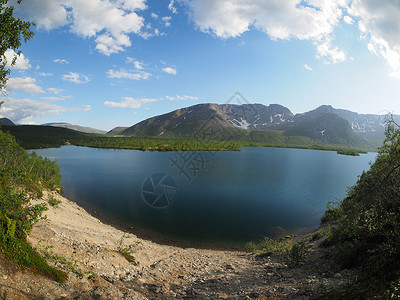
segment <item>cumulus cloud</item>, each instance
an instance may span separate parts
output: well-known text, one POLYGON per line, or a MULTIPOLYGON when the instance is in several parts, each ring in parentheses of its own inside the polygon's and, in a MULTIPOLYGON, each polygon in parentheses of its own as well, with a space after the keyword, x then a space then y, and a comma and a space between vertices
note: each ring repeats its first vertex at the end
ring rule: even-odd
POLYGON ((18 77, 16 78, 9 78, 7 82, 6 89, 8 91, 13 91, 17 90, 25 92, 30 94, 33 95, 39 94, 44 92, 40 86, 36 85, 36 79, 31 77, 20 78, 18 77))
POLYGON ((312 71, 313 70, 312 67, 311 68, 308 64, 304 64, 304 68, 309 71, 312 71))
POLYGON ((177 74, 177 70, 171 67, 166 67, 162 69, 164 72, 170 74, 175 75, 177 74))
MULTIPOLYGON (((28 1, 24 1, 15 8, 37 22, 39 28, 43 28, 49 30, 67 25, 71 32, 85 38, 95 38, 96 45, 96 49, 103 54, 108 55, 122 51, 131 45, 129 34, 139 34, 144 24, 144 20, 137 12, 146 9, 145 0, 60 0, 56 1, 52 0, 32 0, 28 1)), ((11 4, 17 1, 12 0, 11 4)))
MULTIPOLYGON (((267 1, 263 0, 185 0, 190 9, 192 20, 201 31, 212 34, 220 38, 238 37, 247 31, 253 28, 261 31, 267 34, 272 40, 287 40, 291 39, 308 40, 313 41, 318 46, 321 42, 326 48, 327 44, 324 41, 327 37, 332 35, 334 28, 338 23, 342 16, 342 12, 347 0, 338 0, 334 1, 328 0, 310 0, 306 1, 292 0, 271 0, 267 1)), ((331 54, 336 55, 341 51, 331 47, 330 50, 319 54, 320 57, 331 54)), ((336 57, 332 62, 337 62, 340 60, 336 57)))
POLYGON ((136 108, 134 109, 140 108, 143 104, 148 103, 159 101, 156 99, 150 99, 146 98, 138 99, 130 97, 124 97, 121 102, 105 101, 104 104, 106 106, 116 108, 136 108))
POLYGON ((10 118, 13 122, 22 124, 31 123, 33 118, 42 117, 46 115, 56 115, 66 111, 66 109, 58 105, 28 99, 24 99, 18 100, 11 98, 7 97, 4 102, 4 103, 0 108, 0 116, 10 118))
POLYGON ((77 73, 73 72, 69 72, 69 74, 66 74, 62 76, 62 79, 65 81, 67 81, 78 84, 84 84, 90 81, 88 77, 84 75, 77 73))
POLYGON ((107 71, 108 78, 124 79, 139 80, 145 80, 150 78, 151 74, 147 72, 135 72, 137 73, 129 72, 127 71, 122 69, 120 70, 115 70, 111 69, 107 71))
POLYGON ((175 101, 173 100, 177 101, 192 100, 197 100, 200 98, 196 96, 181 95, 183 96, 177 95, 173 97, 169 96, 164 97, 168 100, 175 101))
POLYGON ((368 49, 374 53, 381 56, 386 60, 392 71, 392 75, 400 78, 400 5, 399 1, 383 0, 353 0, 348 11, 350 15, 355 16, 358 20, 358 27, 363 34, 362 37, 369 39, 368 49))
POLYGON ((16 52, 14 50, 10 49, 8 49, 4 54, 6 62, 6 67, 10 69, 25 70, 26 70, 32 67, 31 66, 29 63, 29 59, 27 59, 21 52, 21 54, 17 56, 16 52), (12 63, 15 57, 17 57, 14 65, 12 65, 12 63))
POLYGON ((317 45, 317 57, 320 58, 326 58, 325 63, 329 64, 330 63, 336 63, 341 62, 346 60, 346 53, 342 50, 341 50, 337 47, 332 46, 331 40, 328 37, 328 39, 318 44, 317 45))

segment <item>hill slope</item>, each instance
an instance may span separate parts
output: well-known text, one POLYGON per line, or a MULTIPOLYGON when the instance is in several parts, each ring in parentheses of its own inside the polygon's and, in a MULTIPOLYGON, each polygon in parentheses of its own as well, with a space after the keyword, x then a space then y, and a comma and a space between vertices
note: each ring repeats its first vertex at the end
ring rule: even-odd
POLYGON ((60 123, 49 123, 43 124, 43 126, 47 126, 58 127, 66 128, 86 133, 102 134, 106 134, 106 131, 97 129, 95 128, 88 127, 84 127, 79 125, 75 125, 67 123, 62 122, 60 123))
POLYGON ((0 118, 0 125, 7 126, 15 126, 15 125, 10 119, 6 118, 0 118))

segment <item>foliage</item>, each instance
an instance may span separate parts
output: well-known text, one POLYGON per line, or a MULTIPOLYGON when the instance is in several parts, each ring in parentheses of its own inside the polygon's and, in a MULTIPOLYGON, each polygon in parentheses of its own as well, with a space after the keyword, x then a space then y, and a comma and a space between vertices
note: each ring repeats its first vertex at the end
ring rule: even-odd
POLYGON ((261 241, 257 243, 251 242, 246 243, 245 248, 246 251, 254 253, 257 257, 263 257, 270 256, 275 253, 282 253, 289 247, 289 243, 287 239, 283 238, 279 240, 274 240, 270 238, 266 237, 264 237, 261 241))
POLYGON ((48 202, 50 206, 55 207, 57 208, 62 201, 58 199, 56 199, 53 195, 49 195, 48 202))
MULTIPOLYGON (((131 245, 126 246, 128 247, 123 246, 123 241, 125 237, 125 234, 120 240, 118 246, 117 245, 117 250, 121 255, 125 257, 125 258, 128 262, 133 264, 133 265, 137 266, 137 263, 135 258, 133 255, 135 251, 135 246, 131 245)), ((139 243, 141 242, 137 242, 136 245, 139 243)))
MULTIPOLYGON (((342 145, 333 145, 325 144, 320 141, 314 140, 304 137, 284 137, 280 132, 269 135, 265 132, 260 136, 265 139, 259 138, 255 139, 251 138, 244 138, 240 135, 236 135, 224 141, 208 140, 198 140, 191 138, 176 138, 172 137, 168 138, 132 137, 116 137, 84 133, 76 131, 70 129, 47 126, 38 126, 26 125, 24 126, 5 126, 3 130, 10 132, 25 149, 34 149, 54 147, 59 147, 63 145, 70 144, 80 146, 115 149, 127 149, 157 151, 238 151, 243 147, 271 147, 290 148, 309 149, 333 151, 365 153, 363 150, 347 148, 342 145), (275 139, 276 134, 282 138, 275 139)), ((373 149, 372 145, 369 149, 373 149)))
POLYGON ((51 250, 54 246, 47 246, 43 248, 39 246, 39 251, 40 253, 46 261, 51 261, 49 262, 57 263, 61 265, 65 268, 71 271, 81 277, 83 277, 84 273, 83 272, 78 266, 77 261, 72 258, 65 257, 61 255, 56 254, 51 250))
POLYGON ((14 261, 22 266, 29 266, 61 282, 66 280, 66 274, 51 267, 35 252, 27 242, 27 236, 30 232, 34 223, 38 222, 42 217, 42 212, 48 208, 45 204, 31 204, 34 197, 42 196, 42 189, 58 190, 60 185, 61 176, 58 167, 56 163, 38 156, 35 153, 29 154, 17 144, 14 137, 0 131, 0 250, 5 257, 14 261))
MULTIPOLYGON (((18 49, 22 46, 22 41, 26 42, 28 40, 33 37, 34 34, 30 27, 35 25, 34 24, 23 20, 14 16, 14 7, 7 5, 8 0, 0 0, 0 70, 0 91, 5 85, 8 77, 11 71, 7 68, 7 62, 5 56, 5 52, 9 49, 14 50, 19 56, 20 52, 18 49)), ((13 62, 12 60, 11 65, 14 65, 17 57, 14 57, 13 62)), ((20 4, 23 0, 18 0, 17 3, 20 4)))
POLYGON ((287 261, 287 265, 290 267, 297 267, 301 265, 304 261, 308 252, 309 248, 308 244, 304 241, 300 241, 293 244, 290 250, 287 251, 287 256, 288 254, 287 261))
POLYGON ((321 217, 321 222, 324 223, 334 221, 338 219, 342 214, 342 209, 340 205, 341 203, 340 199, 335 202, 333 201, 329 201, 327 205, 327 209, 324 214, 322 218, 321 217))
POLYGON ((332 234, 326 241, 324 245, 336 245, 339 250, 341 261, 344 267, 362 267, 362 274, 344 293, 351 293, 355 297, 362 298, 376 293, 380 294, 390 287, 391 282, 398 280, 400 276, 400 221, 400 129, 390 124, 386 131, 386 138, 383 145, 379 148, 377 158, 368 171, 363 173, 359 178, 356 185, 348 190, 348 195, 337 207, 326 214, 335 224, 332 234))

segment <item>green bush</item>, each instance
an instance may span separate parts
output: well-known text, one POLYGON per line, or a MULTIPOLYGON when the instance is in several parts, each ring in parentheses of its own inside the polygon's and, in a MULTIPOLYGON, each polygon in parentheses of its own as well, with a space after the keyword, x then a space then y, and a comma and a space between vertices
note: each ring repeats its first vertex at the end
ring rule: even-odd
POLYGON ((400 219, 400 130, 389 124, 386 133, 386 138, 383 144, 379 149, 376 160, 371 166, 369 170, 360 176, 356 185, 349 189, 347 197, 342 201, 338 207, 326 214, 334 221, 334 227, 331 235, 325 244, 337 246, 343 267, 362 267, 363 272, 359 279, 349 288, 360 297, 374 293, 380 294, 390 287, 390 283, 400 278, 400 219))
POLYGON ((61 177, 59 169, 56 163, 38 156, 35 153, 29 154, 17 144, 14 137, 0 131, 0 250, 5 257, 16 262, 18 265, 31 267, 43 273, 60 282, 65 281, 66 274, 51 267, 30 246, 27 241, 27 237, 31 230, 34 223, 42 219, 42 214, 47 208, 46 204, 31 204, 34 197, 42 196, 43 189, 59 190, 60 186, 61 177))
POLYGON ((254 253, 257 257, 265 257, 270 256, 274 253, 282 253, 288 248, 289 244, 289 242, 285 238, 278 240, 274 240, 267 237, 264 237, 261 241, 257 243, 251 242, 246 243, 245 247, 245 251, 254 253))
POLYGON ((309 248, 309 247, 305 241, 301 241, 293 244, 291 248, 288 252, 287 263, 289 267, 297 267, 301 265, 304 261, 308 252, 309 248))

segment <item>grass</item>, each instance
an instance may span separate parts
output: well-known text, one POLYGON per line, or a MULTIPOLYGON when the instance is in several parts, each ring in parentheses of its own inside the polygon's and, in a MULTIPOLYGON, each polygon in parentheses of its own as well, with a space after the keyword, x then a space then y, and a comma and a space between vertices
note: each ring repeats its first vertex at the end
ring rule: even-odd
POLYGON ((81 277, 83 277, 84 274, 82 270, 78 267, 77 261, 72 258, 65 257, 61 255, 56 254, 52 251, 50 250, 55 246, 51 246, 41 247, 39 243, 38 250, 39 252, 43 257, 46 261, 60 264, 61 265, 65 268, 71 271, 81 277))
MULTIPOLYGON (((132 245, 124 246, 124 239, 127 238, 125 235, 123 235, 120 240, 117 247, 117 252, 121 254, 127 261, 135 266, 137 266, 137 262, 134 256, 133 255, 135 251, 135 246, 132 245)), ((136 242, 136 245, 140 244, 140 242, 136 242)))
POLYGON ((278 240, 274 240, 267 237, 264 237, 260 242, 256 243, 251 241, 251 242, 246 243, 245 247, 245 251, 253 253, 256 257, 266 257, 270 256, 275 253, 280 254, 280 253, 284 253, 290 246, 290 244, 287 238, 285 238, 278 240))

